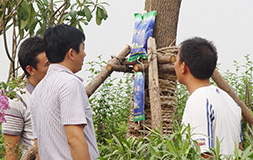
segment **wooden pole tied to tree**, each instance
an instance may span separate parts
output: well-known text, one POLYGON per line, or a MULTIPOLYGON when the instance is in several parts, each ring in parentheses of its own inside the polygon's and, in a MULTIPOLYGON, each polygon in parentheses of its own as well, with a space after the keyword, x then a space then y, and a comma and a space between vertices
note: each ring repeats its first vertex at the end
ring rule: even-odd
MULTIPOLYGON (((110 75, 113 71, 112 70, 108 71, 105 66, 96 77, 92 79, 92 81, 85 87, 88 98, 89 97, 93 94, 96 90, 110 75)), ((128 45, 127 44, 124 48, 117 56, 112 59, 108 61, 108 64, 115 65, 122 62, 125 58, 130 52, 131 51, 131 47, 128 45)))
POLYGON ((249 109, 244 103, 235 93, 233 90, 223 78, 217 70, 215 68, 213 75, 212 74, 212 79, 215 81, 218 86, 230 95, 233 99, 241 108, 243 117, 244 117, 247 122, 251 125, 253 125, 253 117, 250 110, 249 109))
MULTIPOLYGON (((153 53, 156 53, 156 48, 155 39, 151 37, 148 40, 148 53, 149 71, 149 92, 150 100, 151 118, 151 123, 152 129, 158 129, 162 122, 162 115, 160 97, 160 91, 158 79, 158 68, 157 55, 153 53)), ((161 128, 161 134, 162 132, 162 126, 161 128)))

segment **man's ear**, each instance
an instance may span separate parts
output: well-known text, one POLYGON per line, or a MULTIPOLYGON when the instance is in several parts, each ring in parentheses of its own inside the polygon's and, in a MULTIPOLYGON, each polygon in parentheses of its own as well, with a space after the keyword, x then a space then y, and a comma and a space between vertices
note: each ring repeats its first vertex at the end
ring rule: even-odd
POLYGON ((66 55, 68 59, 73 60, 74 60, 74 56, 73 58, 74 53, 73 55, 74 50, 71 48, 67 51, 66 55))
POLYGON ((185 62, 182 62, 181 67, 181 73, 183 74, 187 73, 187 72, 189 69, 187 65, 186 66, 185 62))
POLYGON ((35 75, 36 71, 37 70, 33 67, 29 65, 27 67, 26 65, 26 70, 29 74, 31 76, 35 75))

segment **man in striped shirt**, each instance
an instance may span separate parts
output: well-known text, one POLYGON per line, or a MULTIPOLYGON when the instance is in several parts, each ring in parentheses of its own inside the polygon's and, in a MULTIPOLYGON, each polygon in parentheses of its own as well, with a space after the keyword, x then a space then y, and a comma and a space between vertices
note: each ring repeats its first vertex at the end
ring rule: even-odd
POLYGON ((185 85, 190 94, 190 96, 186 104, 181 124, 187 126, 189 123, 192 130, 191 134, 194 141, 198 142, 203 157, 207 158, 212 155, 209 152, 210 148, 216 148, 216 138, 218 138, 220 145, 220 153, 223 155, 230 155, 234 154, 234 148, 239 147, 239 143, 242 141, 241 136, 241 109, 231 97, 224 91, 210 84, 210 79, 216 66, 217 60, 217 52, 215 46, 210 42, 202 38, 197 37, 189 39, 181 43, 180 48, 175 65, 175 69, 178 80, 178 82, 185 85))
POLYGON ((31 99, 31 105, 32 127, 36 145, 38 146, 38 153, 41 160, 59 160, 82 159, 93 160, 97 159, 99 155, 92 118, 92 112, 82 79, 74 74, 82 69, 83 60, 86 55, 84 51, 85 46, 84 45, 85 35, 79 30, 72 26, 62 24, 47 29, 44 34, 44 40, 46 48, 46 54, 51 64, 45 77, 34 90, 31 99))
POLYGON ((21 45, 19 49, 18 56, 19 62, 22 68, 26 75, 28 83, 24 89, 21 89, 22 93, 19 91, 17 91, 15 99, 10 99, 9 102, 10 109, 5 111, 5 116, 6 122, 2 124, 2 132, 4 136, 5 145, 6 151, 5 160, 18 160, 18 148, 21 148, 23 154, 33 143, 33 140, 31 124, 30 110, 30 106, 29 104, 30 100, 30 96, 34 89, 34 88, 45 75, 49 65, 49 62, 46 56, 45 51, 44 43, 42 38, 36 37, 30 37, 24 41, 21 45))

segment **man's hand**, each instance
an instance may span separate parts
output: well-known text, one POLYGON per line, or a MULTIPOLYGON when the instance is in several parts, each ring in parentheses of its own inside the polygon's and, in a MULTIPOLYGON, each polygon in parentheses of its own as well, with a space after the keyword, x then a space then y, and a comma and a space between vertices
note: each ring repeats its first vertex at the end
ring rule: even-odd
POLYGON ((83 131, 84 126, 82 125, 64 125, 67 139, 70 149, 73 160, 90 160, 90 156, 89 154, 87 142, 85 137, 83 131))
POLYGON ((5 148, 6 149, 5 160, 18 160, 18 152, 20 141, 20 137, 22 136, 17 136, 5 134, 3 134, 4 138, 5 148))

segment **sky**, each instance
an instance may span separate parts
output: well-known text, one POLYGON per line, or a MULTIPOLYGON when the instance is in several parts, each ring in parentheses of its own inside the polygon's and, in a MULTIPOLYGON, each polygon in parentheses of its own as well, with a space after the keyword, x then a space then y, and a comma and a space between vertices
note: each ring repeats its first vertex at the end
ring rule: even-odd
MULTIPOLYGON (((220 63, 220 72, 224 72, 227 70, 233 71, 234 67, 233 66, 235 60, 242 64, 246 62, 245 57, 246 54, 250 54, 250 59, 253 60, 253 8, 253 0, 182 0, 179 17, 177 36, 177 45, 186 39, 197 36, 205 38, 213 42, 217 48, 218 52, 218 63, 220 63)), ((83 27, 86 37, 85 46, 87 55, 84 62, 97 61, 99 55, 102 55, 102 60, 107 61, 120 52, 126 44, 131 44, 134 25, 134 13, 143 13, 144 9, 144 0, 106 0, 111 5, 106 7, 109 16, 107 20, 103 22, 101 26, 97 26, 94 18, 89 25, 83 27)), ((8 73, 9 63, 3 47, 2 35, 0 38, 0 65, 0 81, 6 81, 8 73)), ((85 64, 82 70, 77 74, 85 79, 87 78, 87 72, 84 71, 90 66, 85 64)), ((119 75, 113 72, 113 76, 117 76, 119 75)))

